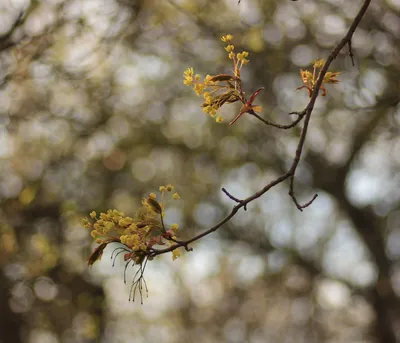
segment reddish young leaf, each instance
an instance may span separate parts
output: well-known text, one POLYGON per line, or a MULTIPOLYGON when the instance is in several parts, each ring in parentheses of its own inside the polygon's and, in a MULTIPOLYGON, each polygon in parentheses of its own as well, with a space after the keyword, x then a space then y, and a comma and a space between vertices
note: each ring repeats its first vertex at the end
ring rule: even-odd
POLYGON ((246 103, 250 105, 252 104, 259 93, 261 91, 265 88, 263 87, 261 87, 252 94, 248 102, 246 103))
POLYGON ((239 113, 229 124, 230 125, 234 124, 244 113, 248 113, 250 111, 255 111, 257 107, 257 109, 259 109, 262 107, 258 106, 254 106, 253 108, 252 104, 255 99, 259 93, 261 91, 265 88, 261 87, 253 93, 247 103, 242 106, 239 113))

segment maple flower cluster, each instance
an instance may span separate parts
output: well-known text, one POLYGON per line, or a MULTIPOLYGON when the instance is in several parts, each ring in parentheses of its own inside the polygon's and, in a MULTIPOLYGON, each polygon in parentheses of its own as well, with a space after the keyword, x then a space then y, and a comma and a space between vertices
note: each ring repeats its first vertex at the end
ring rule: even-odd
MULTIPOLYGON (((106 212, 99 215, 93 210, 90 214, 90 219, 84 217, 83 222, 86 228, 91 229, 91 236, 96 239, 96 243, 100 244, 91 255, 88 260, 89 266, 93 265, 96 261, 101 259, 103 251, 108 244, 113 242, 120 243, 124 246, 126 252, 124 256, 125 261, 131 261, 137 264, 141 264, 146 257, 151 257, 151 248, 156 245, 173 244, 178 232, 178 224, 172 224, 168 229, 164 223, 164 202, 167 193, 171 193, 174 187, 170 185, 159 187, 161 194, 161 201, 159 202, 155 193, 150 193, 148 197, 142 200, 142 205, 134 217, 130 217, 119 211, 110 209, 106 212)), ((172 257, 174 261, 180 254, 179 249, 172 250, 172 257)), ((178 193, 172 193, 172 199, 177 200, 180 198, 178 193)))
MULTIPOLYGON (((224 49, 228 52, 228 56, 233 62, 233 74, 227 74, 207 75, 202 82, 199 74, 195 74, 193 68, 189 68, 183 73, 184 79, 183 83, 188 86, 193 88, 197 95, 203 96, 204 100, 202 105, 203 111, 218 122, 223 122, 223 116, 217 116, 218 111, 223 105, 240 101, 245 105, 247 102, 245 95, 242 89, 242 81, 240 77, 241 68, 249 62, 247 58, 249 54, 246 50, 239 53, 235 53, 235 46, 232 44, 233 36, 229 34, 221 37, 221 40, 227 44, 224 49)), ((247 107, 246 110, 251 110, 255 108, 247 107)), ((258 105, 257 110, 262 110, 258 105)))
MULTIPOLYGON (((309 97, 311 97, 314 86, 317 81, 319 76, 319 71, 317 75, 317 70, 322 68, 325 63, 325 59, 318 59, 313 62, 313 71, 305 70, 300 69, 300 74, 304 85, 297 88, 297 90, 305 88, 308 90, 309 97)), ((335 84, 341 82, 336 78, 341 72, 326 72, 321 87, 322 92, 322 96, 326 96, 327 92, 323 84, 335 84)))

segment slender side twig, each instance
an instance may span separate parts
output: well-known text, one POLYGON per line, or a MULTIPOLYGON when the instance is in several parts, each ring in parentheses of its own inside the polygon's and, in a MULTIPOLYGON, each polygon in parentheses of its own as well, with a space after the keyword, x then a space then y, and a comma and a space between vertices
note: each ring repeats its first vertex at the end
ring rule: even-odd
POLYGON ((237 203, 228 215, 219 222, 207 230, 185 241, 181 241, 176 244, 164 249, 151 249, 150 256, 152 257, 172 251, 183 246, 186 250, 190 250, 189 245, 190 244, 206 236, 220 228, 230 220, 240 209, 245 207, 249 203, 260 197, 272 188, 286 180, 291 178, 290 189, 289 193, 297 207, 300 210, 310 205, 316 198, 316 194, 310 201, 303 205, 299 204, 294 194, 293 179, 301 157, 313 108, 325 75, 334 59, 338 56, 343 47, 350 42, 354 33, 370 4, 371 0, 365 0, 357 15, 353 21, 347 33, 330 54, 320 72, 312 93, 309 102, 304 111, 298 113, 299 117, 299 121, 305 116, 304 123, 300 136, 293 163, 288 171, 266 185, 263 188, 252 195, 242 200, 236 198, 225 190, 224 193, 237 203))
MULTIPOLYGON (((222 188, 222 190, 229 198, 238 203, 240 203, 243 201, 235 197, 231 194, 224 188, 222 188)), ((245 206, 248 204, 244 205, 244 210, 247 211, 247 207, 245 206)))
POLYGON ((295 175, 291 176, 290 181, 289 195, 290 195, 297 208, 301 211, 303 211, 303 209, 311 205, 313 202, 318 196, 318 194, 315 194, 311 200, 303 205, 299 204, 294 192, 294 176, 295 175))
POLYGON ((306 113, 305 111, 299 112, 292 112, 289 114, 297 114, 298 116, 298 118, 290 124, 284 125, 278 124, 264 119, 257 114, 253 111, 247 112, 252 115, 264 123, 269 126, 272 126, 277 128, 286 130, 294 127, 302 120, 306 113))

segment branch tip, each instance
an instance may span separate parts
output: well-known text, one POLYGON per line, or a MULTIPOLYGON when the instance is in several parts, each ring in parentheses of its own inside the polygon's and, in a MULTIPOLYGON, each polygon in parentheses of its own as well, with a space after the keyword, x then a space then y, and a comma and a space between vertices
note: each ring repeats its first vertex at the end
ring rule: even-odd
POLYGON ((318 196, 318 194, 314 194, 314 195, 311 200, 306 203, 302 205, 299 203, 294 193, 292 187, 289 192, 289 196, 290 195, 298 210, 302 212, 304 208, 305 208, 311 205, 318 196))
POLYGON ((243 204, 245 205, 243 206, 245 211, 247 211, 247 203, 242 200, 239 199, 235 197, 231 194, 224 188, 222 188, 222 190, 230 199, 234 201, 240 205, 244 205, 243 204))

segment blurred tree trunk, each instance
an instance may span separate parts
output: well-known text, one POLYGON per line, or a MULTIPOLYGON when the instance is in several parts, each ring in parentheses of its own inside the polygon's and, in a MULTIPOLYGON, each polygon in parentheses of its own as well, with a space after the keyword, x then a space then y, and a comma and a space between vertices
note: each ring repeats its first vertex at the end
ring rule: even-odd
POLYGON ((23 320, 21 315, 13 312, 9 305, 10 292, 10 288, 11 284, 8 279, 4 276, 3 272, 0 272, 0 333, 0 343, 6 343, 10 342, 17 343, 22 343, 21 334, 22 329, 23 325, 23 320))

